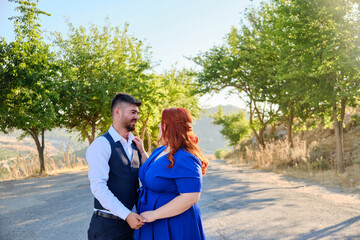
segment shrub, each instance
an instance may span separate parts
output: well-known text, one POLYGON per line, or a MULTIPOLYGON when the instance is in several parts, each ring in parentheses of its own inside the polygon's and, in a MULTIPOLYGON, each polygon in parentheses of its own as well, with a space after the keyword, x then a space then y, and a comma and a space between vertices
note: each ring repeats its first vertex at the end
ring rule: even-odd
POLYGON ((216 159, 224 159, 225 155, 229 154, 230 152, 230 150, 228 149, 218 149, 215 151, 215 155, 216 159))

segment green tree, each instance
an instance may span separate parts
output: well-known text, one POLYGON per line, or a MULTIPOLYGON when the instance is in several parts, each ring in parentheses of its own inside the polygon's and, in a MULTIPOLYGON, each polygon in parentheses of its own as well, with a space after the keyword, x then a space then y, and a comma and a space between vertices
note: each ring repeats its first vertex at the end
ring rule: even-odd
POLYGON ((128 34, 128 24, 126 24, 122 30, 117 27, 113 27, 108 23, 102 27, 92 25, 87 28, 81 26, 77 28, 68 22, 69 29, 66 39, 58 32, 54 32, 55 40, 55 46, 59 49, 58 56, 61 60, 61 83, 57 91, 60 93, 64 111, 65 125, 68 129, 79 132, 82 140, 88 139, 89 145, 96 138, 97 134, 105 132, 111 123, 110 103, 112 99, 117 92, 126 92, 141 100, 145 99, 147 94, 151 94, 152 87, 152 82, 147 71, 151 69, 148 47, 143 45, 141 41, 128 34))
POLYGON ((241 140, 248 136, 251 131, 250 129, 249 122, 246 118, 246 115, 244 111, 239 111, 241 112, 225 115, 224 114, 222 107, 219 107, 217 113, 211 116, 215 119, 211 122, 216 125, 220 125, 222 128, 220 132, 234 149, 238 146, 241 140))
MULTIPOLYGON (((310 118, 317 119, 328 122, 332 119, 335 131, 336 149, 336 165, 339 172, 344 172, 343 147, 343 123, 346 106, 356 107, 359 89, 360 50, 358 34, 360 30, 360 23, 359 6, 356 1, 340 0, 330 0, 294 1, 274 0, 276 19, 273 24, 276 28, 272 32, 275 37, 281 35, 282 41, 278 41, 277 48, 284 50, 280 61, 277 65, 279 75, 278 82, 283 82, 281 86, 290 96, 283 94, 276 96, 280 103, 289 103, 287 112, 305 121, 310 118)), ((281 108, 284 113, 287 111, 281 108)))
POLYGON ((151 152, 152 147, 156 147, 158 138, 158 124, 160 123, 162 110, 166 108, 177 107, 187 108, 194 118, 199 117, 200 110, 198 104, 198 97, 195 93, 196 86, 194 82, 194 74, 190 71, 184 69, 182 70, 177 70, 173 68, 160 74, 152 74, 148 83, 150 85, 148 94, 143 97, 143 105, 141 108, 141 115, 138 126, 140 138, 146 141, 148 151, 151 152))
POLYGON ((294 9, 292 2, 279 2, 273 1, 269 3, 263 3, 258 10, 252 9, 247 12, 247 19, 251 27, 247 29, 251 34, 254 44, 252 45, 257 46, 257 58, 262 60, 253 63, 260 74, 265 76, 261 81, 256 81, 254 86, 260 94, 259 101, 277 106, 277 110, 274 122, 276 125, 283 124, 287 127, 288 133, 287 138, 292 148, 293 140, 292 133, 295 122, 297 122, 297 128, 300 129, 307 119, 314 117, 314 112, 305 101, 308 90, 306 72, 311 70, 304 67, 304 62, 309 61, 303 56, 309 46, 307 42, 302 45, 297 44, 302 42, 307 30, 309 30, 303 26, 308 22, 298 16, 301 9, 294 9))
POLYGON ((355 107, 359 96, 360 82, 359 72, 360 70, 360 51, 359 47, 360 43, 359 37, 360 27, 360 9, 357 1, 337 0, 328 1, 322 0, 320 1, 311 1, 308 3, 299 5, 305 8, 309 8, 314 16, 311 26, 311 34, 309 39, 316 48, 312 51, 313 61, 310 61, 314 70, 308 74, 322 87, 311 89, 311 99, 310 104, 314 105, 314 99, 316 107, 320 105, 324 110, 322 114, 326 118, 332 119, 335 132, 336 152, 336 163, 337 171, 344 172, 343 139, 343 130, 345 111, 346 107, 350 106, 355 107))
POLYGON ((210 92, 217 92, 225 88, 233 88, 244 100, 247 104, 249 109, 250 125, 260 147, 265 147, 265 138, 264 134, 266 126, 275 122, 278 111, 277 106, 267 102, 263 94, 263 86, 269 83, 274 71, 269 65, 272 61, 273 55, 264 56, 265 51, 263 47, 264 43, 258 37, 258 31, 253 31, 254 27, 249 27, 244 25, 238 30, 234 26, 226 38, 226 43, 221 46, 215 46, 208 51, 200 54, 192 60, 202 68, 198 73, 197 79, 199 91, 203 93, 210 92))
POLYGON ((99 133, 105 132, 111 123, 110 104, 112 98, 118 92, 126 92, 143 101, 136 133, 145 141, 149 152, 157 143, 158 125, 160 121, 162 109, 170 107, 185 107, 195 116, 199 116, 198 100, 194 93, 194 75, 189 71, 172 69, 161 74, 152 73, 150 54, 147 47, 142 42, 128 34, 128 24, 121 30, 117 27, 112 27, 108 24, 101 28, 93 24, 87 29, 81 26, 76 28, 69 22, 69 31, 66 38, 59 33, 55 33, 55 44, 59 49, 59 57, 62 63, 61 74, 62 83, 59 87, 58 91, 61 95, 64 111, 65 123, 68 128, 80 132, 82 139, 87 139, 90 144, 99 133))
POLYGON ((337 171, 344 172, 343 157, 343 123, 346 107, 353 107, 357 105, 359 93, 359 79, 360 53, 358 32, 360 32, 360 14, 358 1, 343 0, 312 0, 308 1, 296 0, 274 0, 262 4, 259 10, 251 10, 247 12, 246 17, 247 23, 242 25, 239 29, 234 28, 228 35, 225 44, 219 47, 214 47, 193 60, 203 68, 198 75, 198 83, 202 91, 217 91, 226 87, 234 87, 241 94, 245 94, 248 101, 251 125, 257 129, 259 133, 253 132, 261 143, 262 131, 269 124, 276 126, 279 121, 285 123, 288 129, 288 139, 292 145, 292 131, 294 126, 298 129, 302 129, 309 120, 316 124, 321 122, 329 124, 331 118, 335 130, 337 171), (255 114, 257 122, 252 122, 253 113, 255 114), (264 110, 257 108, 261 104, 264 110))
POLYGON ((1 88, 0 121, 0 130, 5 133, 14 129, 18 129, 23 130, 22 138, 29 134, 34 140, 38 151, 40 166, 40 173, 45 172, 44 153, 45 145, 44 136, 45 130, 49 130, 59 125, 59 107, 58 103, 59 97, 57 93, 53 91, 55 84, 55 78, 57 74, 57 67, 54 56, 49 49, 49 45, 43 42, 42 33, 39 22, 39 17, 41 14, 50 15, 37 8, 38 1, 21 1, 11 0, 19 5, 15 9, 20 15, 9 19, 14 21, 15 41, 7 43, 4 38, 0 38, 0 84, 1 88))

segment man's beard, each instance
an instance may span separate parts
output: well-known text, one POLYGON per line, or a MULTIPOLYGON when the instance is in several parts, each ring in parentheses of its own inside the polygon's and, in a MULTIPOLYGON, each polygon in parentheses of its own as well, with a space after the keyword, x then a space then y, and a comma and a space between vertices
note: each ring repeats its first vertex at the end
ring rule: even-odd
POLYGON ((130 132, 135 130, 136 123, 137 121, 133 119, 134 120, 129 121, 131 122, 127 124, 126 123, 125 128, 130 132))

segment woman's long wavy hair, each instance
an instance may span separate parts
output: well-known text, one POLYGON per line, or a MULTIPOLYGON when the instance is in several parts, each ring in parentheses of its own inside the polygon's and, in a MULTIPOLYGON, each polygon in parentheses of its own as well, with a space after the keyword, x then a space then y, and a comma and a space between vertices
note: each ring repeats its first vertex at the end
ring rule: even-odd
POLYGON ((191 125, 192 121, 192 118, 188 110, 181 108, 168 108, 163 110, 162 114, 161 127, 162 134, 159 141, 171 148, 168 157, 170 163, 167 168, 173 168, 175 160, 173 156, 180 148, 184 148, 190 153, 194 155, 199 158, 202 164, 202 173, 205 174, 207 169, 208 163, 207 159, 203 157, 200 149, 197 145, 198 141, 198 137, 195 136, 191 125))

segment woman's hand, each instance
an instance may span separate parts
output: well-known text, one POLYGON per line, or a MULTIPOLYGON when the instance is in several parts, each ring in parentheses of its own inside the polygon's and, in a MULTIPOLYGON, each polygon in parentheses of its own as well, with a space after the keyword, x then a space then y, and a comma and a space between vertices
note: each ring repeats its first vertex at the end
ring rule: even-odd
POLYGON ((145 222, 152 222, 156 220, 157 220, 156 214, 155 211, 147 211, 143 212, 139 215, 142 216, 144 219, 145 217, 145 222))
POLYGON ((146 161, 148 159, 148 155, 145 151, 142 139, 138 137, 134 137, 133 141, 140 152, 141 156, 141 159, 142 163, 146 161))
POLYGON ((134 137, 133 141, 140 152, 141 154, 145 153, 145 151, 142 139, 138 137, 134 137))

